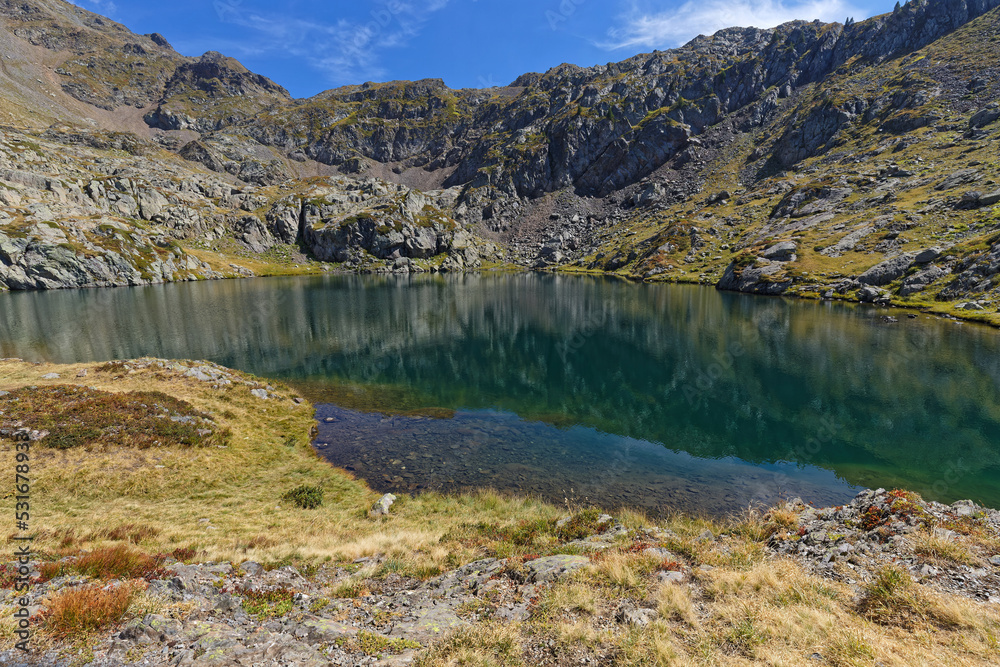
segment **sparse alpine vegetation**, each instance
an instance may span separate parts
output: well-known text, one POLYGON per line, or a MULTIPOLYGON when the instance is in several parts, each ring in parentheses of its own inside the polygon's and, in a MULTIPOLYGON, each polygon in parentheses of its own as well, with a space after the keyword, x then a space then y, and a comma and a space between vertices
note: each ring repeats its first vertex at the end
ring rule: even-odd
POLYGON ((0 440, 38 440, 42 446, 58 449, 68 449, 80 447, 133 447, 144 449, 152 447, 226 445, 229 437, 228 430, 221 428, 207 415, 194 410, 190 405, 165 394, 154 392, 113 393, 69 385, 19 389, 0 397, 0 440))

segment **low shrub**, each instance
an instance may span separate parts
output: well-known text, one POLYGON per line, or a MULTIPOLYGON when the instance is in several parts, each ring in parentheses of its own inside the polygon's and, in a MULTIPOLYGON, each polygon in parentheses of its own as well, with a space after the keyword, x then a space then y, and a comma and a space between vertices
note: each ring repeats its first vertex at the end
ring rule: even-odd
POLYGON ((46 581, 59 576, 75 573, 103 580, 120 579, 144 579, 149 580, 164 576, 166 573, 162 566, 165 559, 163 555, 152 556, 132 549, 124 544, 102 548, 66 560, 41 564, 39 568, 41 581, 46 581))
POLYGON ((218 427, 206 414, 197 411, 188 403, 159 392, 140 392, 114 393, 67 385, 28 387, 15 390, 0 398, 0 426, 20 427, 49 432, 40 442, 48 448, 65 449, 95 445, 108 446, 126 446, 144 448, 175 445, 191 446, 226 445, 230 436, 229 430, 218 427))
POLYGON ((54 637, 62 639, 82 635, 101 630, 120 623, 124 618, 137 593, 141 590, 141 586, 133 582, 109 588, 90 586, 70 588, 60 592, 48 600, 44 626, 54 637))
POLYGON ((323 501, 323 490, 320 486, 305 485, 301 485, 283 494, 282 499, 293 503, 298 507, 304 509, 314 509, 322 505, 323 501))
POLYGON ((279 588, 264 590, 252 590, 245 588, 238 588, 233 592, 243 598, 242 605, 246 613, 260 620, 283 616, 290 612, 294 604, 295 591, 285 588, 279 588))
POLYGON ((574 515, 570 519, 557 529, 557 536, 564 541, 572 541, 585 538, 591 535, 604 533, 611 524, 610 522, 598 523, 601 513, 598 509, 584 509, 574 515))

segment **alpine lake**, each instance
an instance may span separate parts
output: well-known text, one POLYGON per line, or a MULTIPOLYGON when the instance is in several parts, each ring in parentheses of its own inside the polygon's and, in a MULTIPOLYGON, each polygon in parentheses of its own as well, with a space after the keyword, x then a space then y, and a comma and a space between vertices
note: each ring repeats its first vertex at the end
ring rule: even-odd
POLYGON ((504 492, 535 495, 559 504, 638 507, 656 515, 677 511, 719 515, 795 497, 823 506, 844 503, 863 487, 906 488, 943 503, 965 498, 1000 508, 1000 331, 932 316, 851 304, 749 296, 695 286, 635 284, 604 277, 490 273, 461 275, 341 276, 214 281, 131 288, 0 294, 0 356, 69 363, 149 356, 209 360, 291 385, 316 404, 319 432, 314 445, 322 456, 384 492, 456 491, 488 487, 504 492))

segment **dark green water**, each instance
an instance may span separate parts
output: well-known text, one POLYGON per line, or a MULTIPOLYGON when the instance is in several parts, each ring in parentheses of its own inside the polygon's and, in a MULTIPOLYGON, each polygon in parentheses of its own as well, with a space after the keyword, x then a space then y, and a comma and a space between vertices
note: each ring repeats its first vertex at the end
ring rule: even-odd
POLYGON ((541 494, 550 499, 723 512, 792 495, 820 503, 842 502, 863 486, 903 486, 944 502, 967 497, 1000 507, 1000 331, 923 316, 885 324, 876 308, 745 296, 696 287, 630 284, 608 279, 535 275, 338 277, 211 282, 127 289, 0 294, 0 355, 63 362, 151 356, 206 359, 301 386, 322 404, 319 444, 324 455, 386 491, 487 486, 541 494))

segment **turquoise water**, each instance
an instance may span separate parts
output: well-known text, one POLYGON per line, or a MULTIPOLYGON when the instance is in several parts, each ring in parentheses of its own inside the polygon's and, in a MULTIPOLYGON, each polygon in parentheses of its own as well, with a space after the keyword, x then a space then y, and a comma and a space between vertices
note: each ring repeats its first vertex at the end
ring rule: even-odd
POLYGON ((0 294, 0 355, 65 362, 152 356, 205 359, 298 385, 320 405, 319 452, 381 489, 411 491, 489 486, 569 501, 721 513, 796 495, 818 503, 842 502, 863 486, 903 486, 944 502, 967 497, 1000 507, 1000 331, 924 316, 887 324, 882 310, 856 305, 808 302, 725 293, 695 286, 639 285, 603 278, 521 274, 393 277, 351 276, 211 282, 122 289, 0 294))

